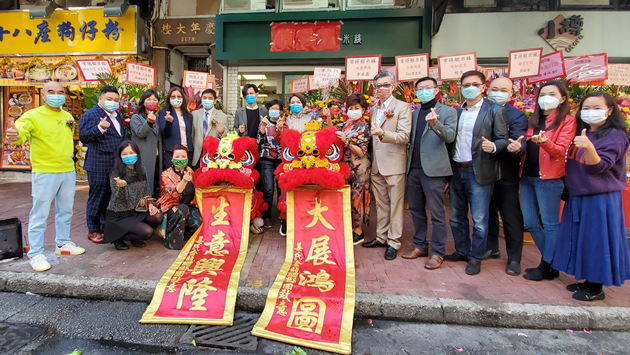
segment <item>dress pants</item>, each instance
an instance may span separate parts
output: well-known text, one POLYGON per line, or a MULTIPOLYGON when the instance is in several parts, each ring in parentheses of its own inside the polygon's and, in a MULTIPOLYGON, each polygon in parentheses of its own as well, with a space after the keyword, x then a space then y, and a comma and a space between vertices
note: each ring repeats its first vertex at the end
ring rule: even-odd
POLYGON ((89 190, 88 199, 86 209, 86 215, 88 230, 89 233, 100 232, 101 226, 105 226, 105 220, 106 210, 110 200, 111 192, 110 183, 108 173, 100 172, 92 172, 88 171, 87 174, 88 178, 89 190))
POLYGON ((376 237, 381 243, 385 243, 397 250, 401 247, 400 237, 402 237, 405 182, 405 174, 399 174, 386 176, 376 173, 371 175, 372 181, 372 185, 377 207, 377 233, 376 237))
POLYGON ((507 254, 508 258, 508 263, 514 261, 519 262, 521 261, 523 246, 523 218, 520 205, 519 192, 519 179, 504 180, 496 181, 490 205, 490 210, 487 245, 485 249, 495 252, 499 252, 499 219, 498 214, 500 213, 503 224, 507 254))

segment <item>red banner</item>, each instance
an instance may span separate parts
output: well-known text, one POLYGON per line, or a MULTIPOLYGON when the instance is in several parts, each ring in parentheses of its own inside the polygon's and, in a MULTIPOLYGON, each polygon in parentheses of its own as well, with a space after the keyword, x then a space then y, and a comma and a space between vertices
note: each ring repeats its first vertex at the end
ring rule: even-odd
POLYGON ((285 261, 269 293, 263 313, 252 331, 253 335, 302 346, 343 354, 350 354, 355 297, 355 276, 352 237, 350 190, 348 186, 340 190, 330 190, 314 187, 301 187, 287 193, 287 249, 285 261))
POLYGON ((301 51, 340 51, 340 42, 341 22, 335 21, 336 22, 302 23, 272 23, 271 28, 271 39, 270 52, 276 52, 301 51))
POLYGON ((210 324, 217 325, 232 325, 240 272, 247 253, 251 204, 252 200, 252 190, 248 189, 211 187, 207 189, 197 189, 196 193, 197 201, 200 207, 204 223, 194 236, 188 241, 176 260, 158 283, 153 299, 140 321, 142 323, 210 324))

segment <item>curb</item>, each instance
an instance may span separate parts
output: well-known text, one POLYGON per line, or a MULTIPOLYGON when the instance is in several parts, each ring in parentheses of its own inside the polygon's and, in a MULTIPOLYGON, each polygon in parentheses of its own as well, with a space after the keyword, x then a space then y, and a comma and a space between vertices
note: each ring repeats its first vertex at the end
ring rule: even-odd
MULTIPOLYGON (((434 323, 495 327, 543 329, 579 329, 586 328, 594 330, 623 331, 630 331, 630 308, 622 307, 576 306, 560 306, 493 302, 378 294, 356 293, 355 317, 434 323)), ((128 301, 150 303, 158 281, 57 275, 53 274, 37 274, 0 271, 0 291, 21 293, 30 292, 47 296, 118 301, 128 301)), ((257 288, 240 286, 237 293, 236 310, 262 313, 269 288, 257 288)))

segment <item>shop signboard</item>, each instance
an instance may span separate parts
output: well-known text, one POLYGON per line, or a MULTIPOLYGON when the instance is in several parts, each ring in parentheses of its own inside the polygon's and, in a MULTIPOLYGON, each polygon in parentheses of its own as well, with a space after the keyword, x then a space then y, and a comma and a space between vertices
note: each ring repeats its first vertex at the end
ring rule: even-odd
POLYGON ((156 35, 161 44, 168 45, 209 45, 216 42, 215 37, 216 28, 215 17, 208 17, 206 18, 187 18, 165 19, 157 20, 154 25, 156 35))

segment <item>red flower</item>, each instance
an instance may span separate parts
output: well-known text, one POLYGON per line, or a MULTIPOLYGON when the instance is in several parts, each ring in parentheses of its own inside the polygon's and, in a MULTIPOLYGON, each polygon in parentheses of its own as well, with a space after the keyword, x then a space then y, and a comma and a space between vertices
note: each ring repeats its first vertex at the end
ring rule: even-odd
POLYGON ((336 115, 340 113, 341 111, 341 109, 339 107, 335 106, 331 108, 330 107, 330 112, 332 115, 336 115))

